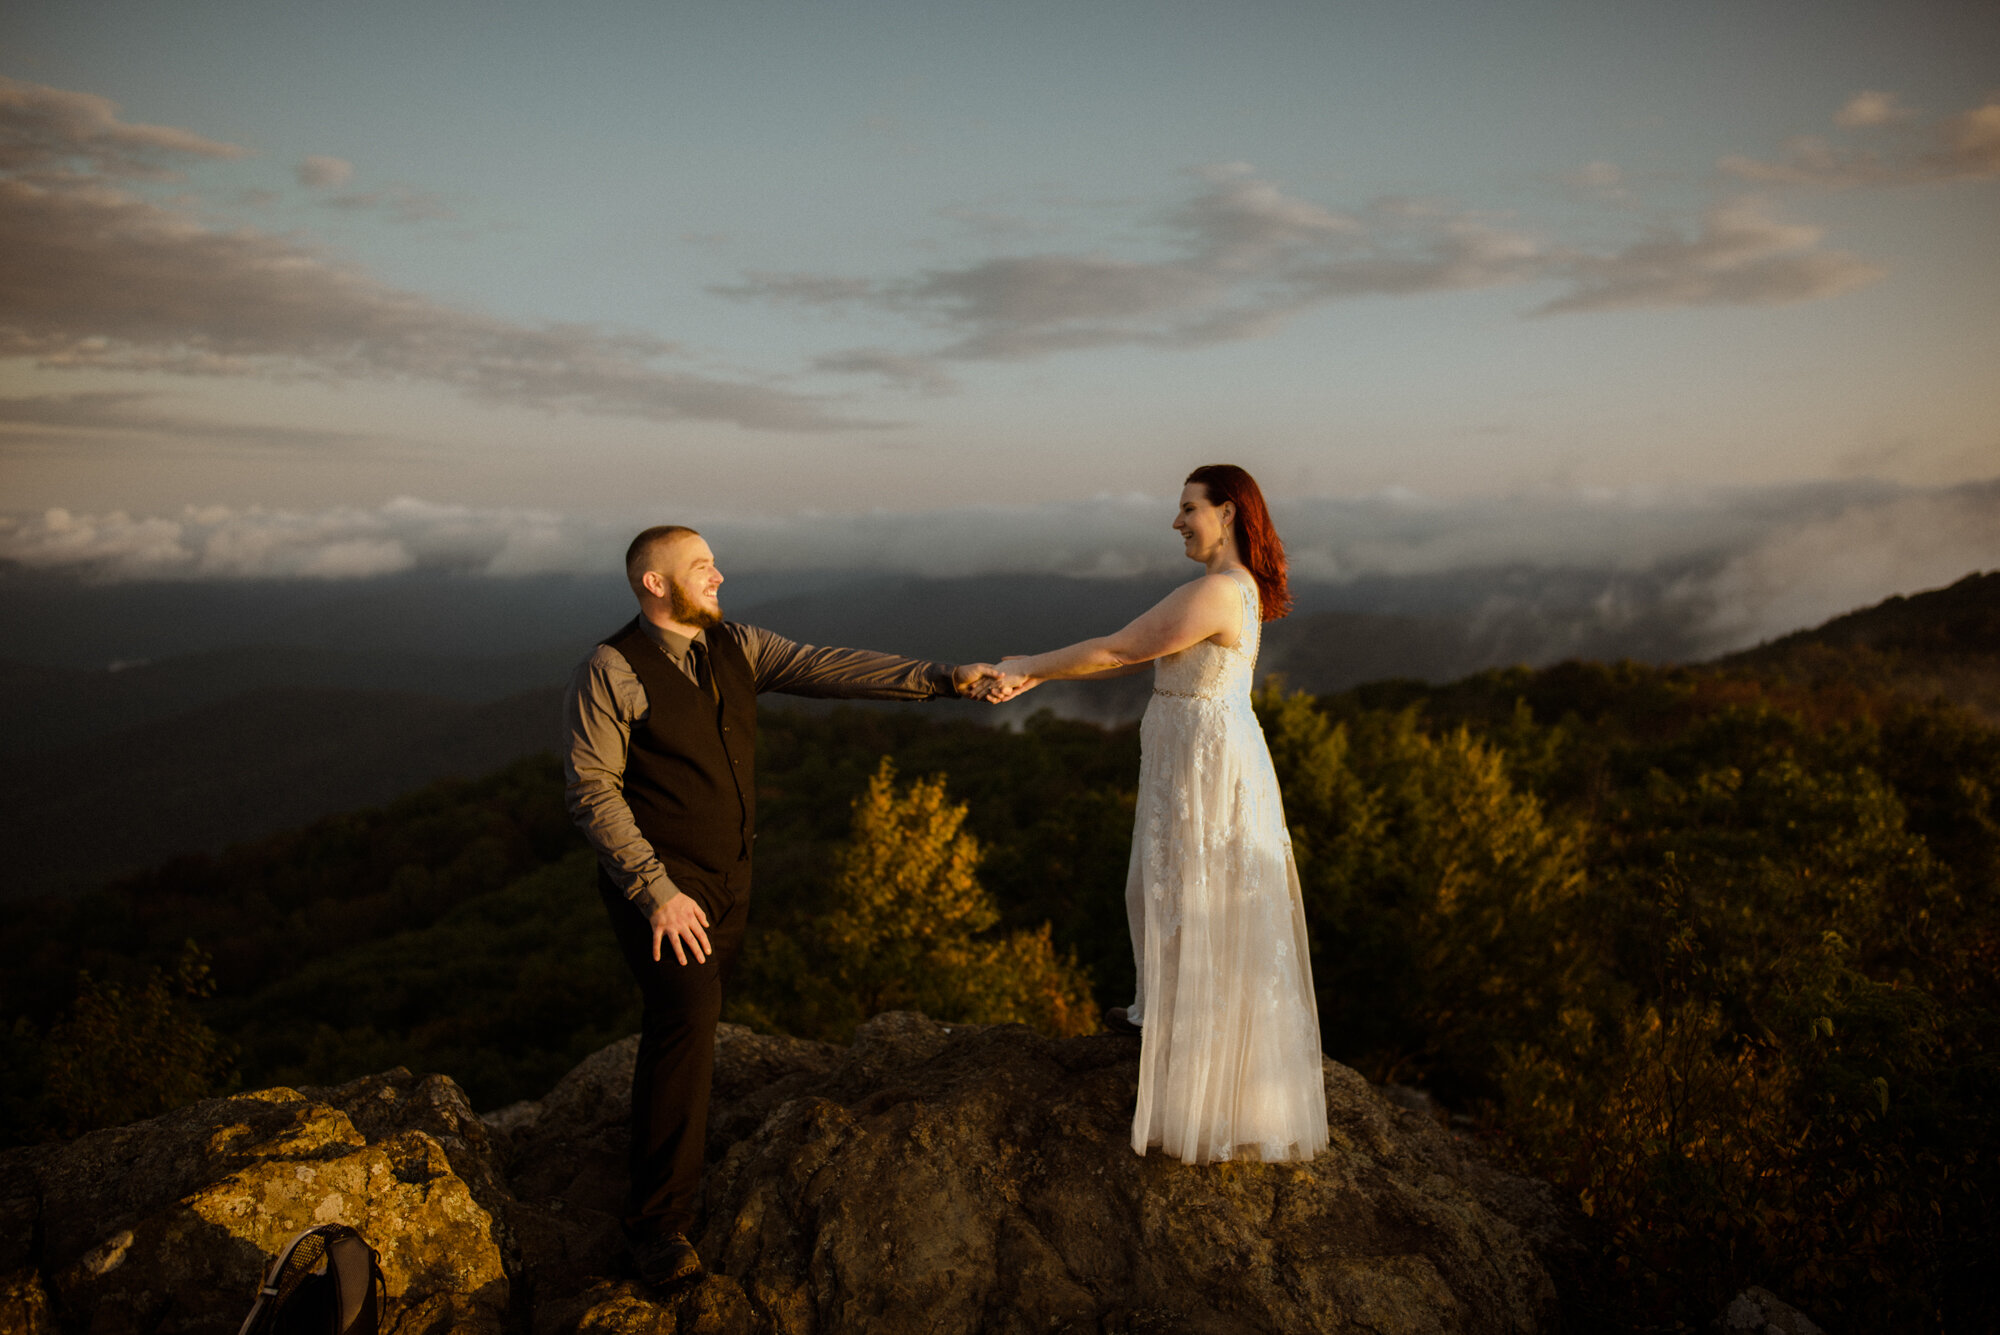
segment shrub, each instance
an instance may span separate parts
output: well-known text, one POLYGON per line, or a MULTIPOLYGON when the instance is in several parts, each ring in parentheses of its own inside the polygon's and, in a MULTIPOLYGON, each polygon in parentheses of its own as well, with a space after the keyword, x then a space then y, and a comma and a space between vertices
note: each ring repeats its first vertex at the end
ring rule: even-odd
POLYGON ((128 990, 81 972, 71 1012, 52 1027, 45 1044, 47 1095, 72 1135, 149 1117, 228 1088, 234 1052, 191 1010, 191 1001, 212 994, 207 957, 190 940, 171 975, 155 967, 137 989, 128 990))
POLYGON ((867 1016, 894 1009, 920 1010, 936 1019, 970 1023, 1019 1022, 1059 1035, 1087 1034, 1097 1027, 1088 974, 1053 944, 1048 925, 997 934, 1000 911, 976 878, 982 849, 963 829, 968 809, 948 801, 943 776, 917 780, 899 792, 892 762, 884 758, 854 806, 849 840, 839 849, 824 911, 810 918, 796 938, 771 930, 757 948, 750 993, 735 1010, 746 1019, 842 1042, 867 1016))

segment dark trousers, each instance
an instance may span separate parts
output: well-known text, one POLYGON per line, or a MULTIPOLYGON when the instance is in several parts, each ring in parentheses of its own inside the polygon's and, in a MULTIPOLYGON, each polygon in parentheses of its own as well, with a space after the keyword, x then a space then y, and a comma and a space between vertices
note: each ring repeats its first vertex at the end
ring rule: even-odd
POLYGON ((642 993, 643 1013, 640 1042, 632 1086, 630 1179, 625 1228, 634 1237, 689 1231, 698 1211, 715 1048, 715 1028, 721 1013, 723 991, 742 947, 749 896, 749 865, 746 861, 712 886, 681 885, 708 912, 711 952, 704 963, 677 963, 670 942, 662 942, 662 960, 653 961, 650 922, 600 870, 599 885, 618 943, 642 993))

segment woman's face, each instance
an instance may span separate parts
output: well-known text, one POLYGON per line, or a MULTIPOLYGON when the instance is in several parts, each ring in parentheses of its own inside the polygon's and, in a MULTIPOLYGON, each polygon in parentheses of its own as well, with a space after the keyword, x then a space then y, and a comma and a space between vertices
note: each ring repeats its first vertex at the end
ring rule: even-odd
POLYGON ((1173 528, 1183 536, 1185 553, 1191 560, 1207 563, 1227 544, 1234 512, 1233 503, 1225 502, 1220 507, 1210 502, 1205 484, 1192 482, 1184 486, 1173 528))

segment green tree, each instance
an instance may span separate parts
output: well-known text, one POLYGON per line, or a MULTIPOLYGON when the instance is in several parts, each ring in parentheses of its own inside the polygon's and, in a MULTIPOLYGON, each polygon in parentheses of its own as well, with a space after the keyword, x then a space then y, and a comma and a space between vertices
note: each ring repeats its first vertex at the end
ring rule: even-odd
POLYGON ((1419 1080, 1453 1096, 1483 1088, 1502 1042, 1550 1021, 1579 990, 1590 962, 1579 948, 1571 918, 1584 887, 1581 831, 1549 815, 1537 797, 1513 784, 1504 752, 1460 727, 1435 737, 1421 730, 1414 710, 1368 712, 1338 723, 1310 699, 1271 686, 1257 700, 1285 797, 1304 894, 1324 1036, 1330 1052, 1378 1079, 1419 1080))
POLYGON ((1977 869, 1990 846, 1981 773, 1993 754, 1982 733, 1933 718, 1888 746, 1876 721, 1823 700, 1784 701, 1747 682, 1698 683, 1662 712, 1660 695, 1614 706, 1588 724, 1590 822, 1584 944, 1606 985, 1576 993, 1552 1026, 1521 1030, 1501 1060, 1492 1127, 1539 1174, 1565 1187, 1606 1226, 1611 1260, 1632 1285, 1631 1307, 1656 1321, 1712 1311, 1747 1281, 1797 1296, 1819 1319, 1869 1329, 1985 1328, 1992 1299, 1975 1296, 1978 1251, 1990 1251, 1993 1166, 1994 1021, 1968 963, 1989 935, 1977 869), (1913 799, 1940 843, 1935 850, 1906 814, 1913 799))
POLYGON ((233 1050, 196 1015, 190 1003, 213 993, 207 956, 190 940, 171 974, 154 967, 140 987, 131 991, 81 972, 72 1011, 52 1027, 45 1044, 47 1093, 71 1135, 146 1118, 230 1088, 233 1050))
POLYGON ((885 756, 854 805, 849 838, 839 850, 825 908, 799 931, 808 948, 777 932, 763 948, 752 975, 766 984, 736 1009, 745 1019, 842 1040, 866 1017, 886 1010, 915 1009, 941 1020, 975 1023, 1019 1022, 1059 1035, 1087 1033, 1096 1027, 1088 974, 1054 945, 1048 925, 999 933, 1000 911, 976 877, 983 850, 964 829, 968 808, 948 800, 943 776, 914 780, 905 790, 896 788, 894 764, 885 756), (790 998, 773 998, 775 976, 789 981, 790 998))

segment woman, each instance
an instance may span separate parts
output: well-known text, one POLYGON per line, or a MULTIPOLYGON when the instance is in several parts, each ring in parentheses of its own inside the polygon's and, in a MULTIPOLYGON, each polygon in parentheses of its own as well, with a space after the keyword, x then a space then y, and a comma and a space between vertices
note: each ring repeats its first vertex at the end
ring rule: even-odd
POLYGON ((1262 623, 1290 610, 1284 553, 1254 478, 1234 465, 1209 465, 1189 474, 1174 523, 1188 555, 1207 571, 1113 635, 1005 663, 992 693, 1003 698, 1046 680, 1115 675, 1155 661, 1155 688, 1141 727, 1142 763, 1126 899, 1139 980, 1136 999, 1122 1017, 1143 1034, 1133 1146, 1141 1155, 1154 1145, 1182 1161, 1308 1159, 1328 1144, 1318 1028, 1299 885, 1272 763, 1249 697, 1262 623))

